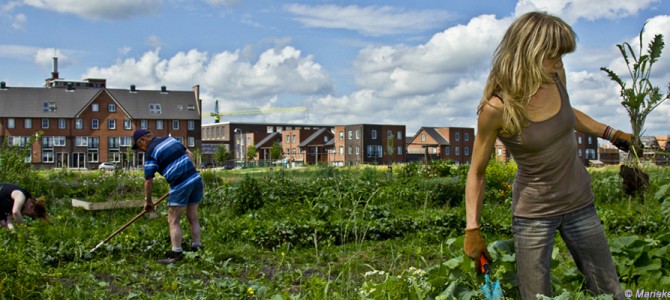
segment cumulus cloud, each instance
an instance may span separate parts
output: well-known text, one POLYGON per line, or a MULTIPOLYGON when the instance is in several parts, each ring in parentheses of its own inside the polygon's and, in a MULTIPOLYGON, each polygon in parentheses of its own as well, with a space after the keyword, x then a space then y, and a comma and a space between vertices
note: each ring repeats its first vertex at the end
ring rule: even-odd
MULTIPOLYGON (((146 52, 140 59, 128 58, 117 62, 111 66, 103 68, 97 67, 88 69, 82 77, 107 78, 109 87, 125 88, 134 83, 139 89, 155 89, 162 85, 166 85, 175 89, 190 89, 192 85, 199 84, 206 95, 211 95, 211 98, 203 98, 207 105, 213 106, 213 99, 222 99, 220 105, 228 105, 237 109, 252 109, 266 105, 269 100, 288 95, 300 95, 327 94, 333 92, 333 83, 325 70, 309 56, 303 56, 300 51, 290 46, 269 49, 262 53, 255 62, 247 60, 240 56, 240 51, 217 53, 210 57, 208 53, 193 49, 187 52, 180 52, 169 58, 161 58, 159 49, 146 52)), ((283 103, 277 103, 277 106, 288 106, 283 103)))
POLYGON ((416 46, 393 46, 367 47, 361 51, 354 62, 354 67, 356 71, 356 83, 362 88, 372 89, 382 91, 382 96, 391 98, 412 95, 424 95, 438 93, 457 84, 460 78, 467 76, 476 76, 487 68, 494 46, 500 38, 508 21, 496 19, 493 15, 485 15, 472 19, 468 24, 455 26, 436 34, 424 44, 416 46))
POLYGON ((204 2, 212 6, 222 6, 220 5, 227 6, 231 6, 235 5, 239 3, 239 0, 204 0, 204 2))
POLYGON ((546 0, 521 0, 517 2, 515 14, 518 16, 529 11, 546 11, 552 14, 559 16, 567 22, 572 23, 580 19, 590 20, 591 21, 599 19, 617 19, 636 14, 640 11, 659 1, 660 0, 643 0, 631 1, 609 0, 594 1, 592 0, 568 0, 564 1, 546 0))
POLYGON ((413 32, 438 27, 451 17, 447 11, 435 10, 408 11, 388 6, 373 6, 363 7, 355 5, 346 6, 328 5, 314 5, 290 4, 285 6, 286 11, 294 15, 294 19, 308 27, 353 30, 369 36, 379 36, 393 34, 413 32))
POLYGON ((20 30, 24 29, 24 25, 27 21, 27 16, 24 14, 18 14, 13 18, 12 23, 12 28, 19 30, 20 30))
POLYGON ((25 4, 36 8, 70 14, 76 15, 82 18, 95 20, 100 19, 125 19, 136 16, 152 14, 156 12, 163 3, 163 0, 125 0, 103 1, 77 0, 24 0, 25 4))

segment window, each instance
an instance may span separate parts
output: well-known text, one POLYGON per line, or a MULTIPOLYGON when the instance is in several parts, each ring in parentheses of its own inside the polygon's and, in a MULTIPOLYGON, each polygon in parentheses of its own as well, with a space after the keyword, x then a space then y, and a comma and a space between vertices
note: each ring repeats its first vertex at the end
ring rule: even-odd
POLYGON ((144 119, 140 120, 140 129, 148 129, 148 121, 147 119, 144 119))
POLYGON ((53 163, 54 161, 54 156, 53 149, 43 149, 42 154, 42 162, 45 163, 53 163))
POLYGON ((446 156, 450 156, 450 147, 445 147, 445 154, 446 156))
POLYGON ((119 140, 119 145, 122 147, 131 147, 132 145, 132 138, 130 137, 120 137, 119 140))
POLYGON ((156 120, 156 129, 158 130, 162 130, 164 129, 164 125, 163 120, 156 120))
POLYGON ((355 133, 356 139, 360 139, 360 131, 358 130, 357 129, 355 133))
POLYGON ((503 152, 501 151, 503 150, 502 147, 498 147, 496 152, 497 154, 497 156, 502 156, 503 152))
POLYGON ((42 128, 44 129, 48 129, 49 127, 49 119, 45 118, 43 118, 42 121, 42 128))
POLYGON ((66 119, 62 118, 59 118, 58 121, 58 128, 61 129, 65 129, 66 127, 66 119))
POLYGON ((349 130, 347 135, 348 139, 348 140, 352 140, 353 136, 353 131, 349 130))
POLYGON ((88 137, 83 137, 77 136, 75 139, 75 145, 78 147, 87 147, 88 145, 88 137))
POLYGON ((376 138, 377 140, 377 132, 376 130, 372 130, 371 133, 371 139, 375 140, 376 138))
POLYGON ((344 148, 343 146, 339 146, 339 154, 342 155, 344 154, 344 148))
POLYGON ((356 155, 358 155, 360 154, 360 146, 356 146, 356 153, 355 151, 356 155))
POLYGON ((99 104, 95 103, 94 102, 91 106, 92 111, 94 112, 98 112, 99 110, 99 104))
POLYGON ((424 132, 421 136, 421 141, 424 142, 426 141, 426 135, 424 132))
POLYGON ((458 156, 460 155, 460 147, 455 147, 455 155, 458 156))
POLYGON ((469 133, 464 133, 464 141, 469 141, 469 133))
POLYGON ((401 146, 397 146, 397 155, 402 155, 403 153, 403 147, 401 146))
POLYGON ((340 140, 344 140, 344 133, 343 131, 339 131, 339 138, 340 140))
POLYGON ((180 121, 178 120, 173 120, 172 123, 172 129, 175 130, 179 130, 180 125, 180 121))
POLYGON ((325 144, 326 143, 329 141, 329 137, 327 136, 323 136, 323 140, 325 144))
POLYGON ((78 129, 83 129, 83 119, 79 118, 78 118, 76 119, 75 120, 75 128, 78 129))
POLYGON ((28 136, 8 136, 7 139, 7 145, 12 146, 18 146, 22 147, 26 145, 29 141, 30 137, 28 136))
POLYGON ((274 127, 272 126, 267 126, 266 129, 266 133, 272 133, 274 131, 274 127))
POLYGON ((592 137, 590 136, 588 136, 587 141, 590 146, 592 143, 592 137))
POLYGON ((124 129, 127 130, 131 130, 132 128, 132 123, 130 119, 124 119, 124 129))
POLYGON ((99 120, 97 119, 92 119, 91 122, 91 128, 94 129, 99 129, 99 120))
POLYGON ((469 155, 469 147, 464 147, 464 155, 467 156, 469 155))
POLYGON ((402 140, 402 133, 401 131, 397 131, 397 138, 398 140, 402 140))
POLYGON ((195 130, 195 121, 193 120, 188 120, 187 127, 188 125, 188 130, 195 130))
POLYGON ((287 144, 291 143, 290 142, 290 135, 287 134, 285 139, 287 144))
POLYGON ((578 156, 581 157, 582 157, 582 149, 578 149, 578 156))
POLYGON ((296 134, 292 134, 291 138, 291 142, 294 143, 296 142, 296 134))
POLYGON ((57 136, 53 137, 53 145, 56 147, 65 147, 66 145, 66 141, 65 136, 57 136))
POLYGON ((392 139, 393 135, 393 134, 391 130, 387 130, 387 137, 388 139, 392 139))
POLYGON ((28 118, 24 119, 24 127, 25 129, 29 129, 32 128, 32 120, 31 118, 28 118))
POLYGON ((578 138, 578 144, 580 144, 581 146, 582 142, 582 138, 580 135, 578 138))
POLYGON ((196 110, 195 109, 195 105, 187 105, 187 110, 192 111, 196 110))
POLYGON ((150 103, 149 106, 149 113, 152 114, 161 114, 161 107, 160 103, 150 103))
POLYGON ((55 102, 44 102, 43 107, 43 112, 54 112, 57 110, 55 102))
POLYGON ((15 118, 8 118, 7 123, 7 127, 10 128, 15 128, 15 118))
POLYGON ((195 147, 195 137, 188 137, 188 147, 195 147))
POLYGON ((348 146, 347 152, 349 155, 353 154, 353 148, 350 146, 348 146))
POLYGON ((454 136, 455 137, 455 141, 459 141, 460 140, 460 136, 459 132, 456 132, 454 136))
POLYGON ((112 119, 111 119, 109 120, 108 121, 108 129, 112 130, 116 129, 116 120, 112 119))
POLYGON ((109 105, 108 103, 108 111, 111 112, 116 112, 116 105, 114 103, 110 103, 109 105))
POLYGON ((367 150, 367 157, 381 158, 383 155, 382 151, 382 146, 380 145, 368 145, 367 150))
POLYGON ((98 152, 97 150, 88 150, 87 157, 87 161, 90 162, 98 162, 99 157, 98 152))
POLYGON ((120 142, 121 142, 119 137, 108 137, 108 148, 111 149, 118 149, 120 146, 120 142))

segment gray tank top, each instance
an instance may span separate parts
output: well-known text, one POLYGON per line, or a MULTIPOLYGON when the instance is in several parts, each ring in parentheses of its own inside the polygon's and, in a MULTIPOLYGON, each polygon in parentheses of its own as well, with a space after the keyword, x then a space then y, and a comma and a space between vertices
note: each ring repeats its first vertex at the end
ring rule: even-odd
POLYGON ((512 212, 514 216, 529 218, 549 217, 566 213, 585 207, 594 201, 590 177, 585 167, 578 157, 578 150, 574 130, 576 121, 567 92, 556 73, 552 76, 560 92, 561 102, 560 110, 555 116, 540 122, 529 121, 528 126, 522 129, 521 133, 511 137, 499 137, 512 155, 518 167, 513 187, 513 193, 512 212))

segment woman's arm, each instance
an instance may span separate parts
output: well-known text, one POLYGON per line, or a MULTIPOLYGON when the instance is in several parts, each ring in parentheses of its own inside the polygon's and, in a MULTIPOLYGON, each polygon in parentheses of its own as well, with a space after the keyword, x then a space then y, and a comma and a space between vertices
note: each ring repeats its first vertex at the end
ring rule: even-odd
POLYGON ((485 192, 485 172, 499 132, 502 127, 502 103, 499 98, 494 97, 483 105, 478 117, 477 124, 477 130, 474 142, 471 162, 467 176, 465 194, 466 216, 466 228, 478 228, 480 223, 479 219, 485 192))
MULTIPOLYGON (((22 214, 22 210, 23 206, 24 205, 26 200, 26 195, 25 197, 24 193, 19 190, 15 190, 11 193, 11 197, 14 201, 12 211, 12 216, 14 220, 14 223, 19 224, 23 222, 22 214)), ((10 221, 8 217, 8 221, 10 221)), ((8 225, 10 224, 12 223, 8 223, 8 225)))

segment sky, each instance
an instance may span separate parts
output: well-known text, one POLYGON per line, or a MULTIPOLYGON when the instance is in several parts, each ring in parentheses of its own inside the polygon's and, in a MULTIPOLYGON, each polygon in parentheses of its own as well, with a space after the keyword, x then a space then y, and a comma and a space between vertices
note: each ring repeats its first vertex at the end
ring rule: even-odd
MULTIPOLYGON (((404 124, 410 137, 422 127, 476 127, 476 111, 491 64, 492 55, 505 30, 514 19, 528 11, 544 11, 560 17, 570 24, 578 35, 577 51, 564 57, 571 104, 601 122, 630 132, 629 116, 621 104, 618 86, 599 69, 606 66, 621 75, 622 79, 631 78, 616 44, 628 42, 639 52, 639 35, 644 23, 643 53, 654 35, 661 34, 670 45, 670 0, 417 0, 358 1, 314 0, 279 1, 270 0, 0 0, 0 79, 9 86, 41 87, 52 71, 52 57, 57 56, 59 76, 66 79, 105 78, 109 88, 159 89, 164 85, 169 90, 189 90, 196 85, 200 86, 204 113, 212 112, 218 99, 220 112, 272 108, 307 107, 306 111, 245 116, 237 115, 222 118, 222 122, 279 122, 327 125, 368 124, 404 124)), ((670 135, 670 101, 665 101, 647 117, 644 135, 670 135)), ((664 52, 652 71, 652 82, 667 94, 670 81, 670 46, 664 52)), ((203 124, 213 123, 213 117, 203 117, 203 124)))

